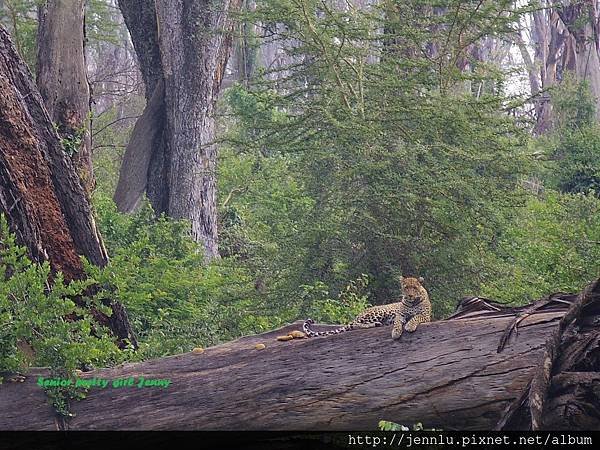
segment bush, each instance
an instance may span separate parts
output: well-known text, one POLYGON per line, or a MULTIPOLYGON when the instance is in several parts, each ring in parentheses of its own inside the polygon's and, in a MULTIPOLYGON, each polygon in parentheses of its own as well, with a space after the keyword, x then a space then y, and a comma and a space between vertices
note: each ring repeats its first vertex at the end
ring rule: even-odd
POLYGON ((24 371, 31 366, 48 366, 60 373, 66 374, 83 365, 99 366, 111 364, 123 360, 109 332, 94 321, 89 312, 90 305, 108 314, 107 308, 84 296, 84 291, 94 280, 74 281, 66 285, 60 273, 52 277, 49 264, 45 263, 41 265, 31 261, 27 255, 26 249, 16 244, 15 236, 10 232, 5 218, 0 214, 0 371, 24 371), (83 302, 80 307, 74 303, 75 297, 83 302), (79 320, 69 319, 75 315, 79 320))
POLYGON ((319 322, 328 323, 336 323, 345 324, 350 322, 361 312, 365 309, 370 306, 368 302, 369 294, 367 290, 369 278, 366 274, 362 274, 359 278, 348 283, 345 288, 339 293, 335 299, 329 298, 329 292, 326 285, 321 282, 316 282, 311 285, 305 285, 301 286, 302 289, 300 310, 303 317, 309 317, 319 322))
POLYGON ((140 351, 136 353, 135 359, 161 356, 188 351, 195 347, 212 345, 249 331, 244 323, 232 324, 229 315, 233 306, 243 308, 253 290, 252 280, 243 268, 238 268, 226 261, 218 261, 210 265, 205 264, 202 248, 190 238, 186 222, 173 220, 162 216, 156 219, 149 204, 145 203, 139 212, 129 215, 119 213, 110 198, 99 195, 94 199, 99 218, 99 227, 104 237, 111 256, 110 264, 105 268, 88 267, 91 276, 102 285, 108 287, 99 296, 115 299, 123 303, 128 311, 130 320, 140 343, 140 351))
POLYGON ((548 185, 567 193, 577 193, 600 192, 600 125, 591 125, 573 130, 561 130, 549 150, 551 154, 549 165, 550 174, 546 177, 548 185))
POLYGON ((587 283, 598 278, 598 262, 600 258, 600 200, 592 194, 562 194, 548 189, 543 198, 530 197, 523 208, 515 212, 514 216, 508 219, 504 229, 499 232, 495 254, 488 254, 488 260, 483 263, 493 268, 482 288, 481 295, 517 304, 535 300, 555 291, 577 292, 587 283))
POLYGON ((546 155, 547 162, 542 173, 542 178, 548 186, 563 192, 576 193, 600 192, 600 127, 595 122, 595 101, 586 82, 577 83, 568 78, 554 91, 552 99, 556 117, 555 130, 550 136, 533 141, 538 154, 546 155))

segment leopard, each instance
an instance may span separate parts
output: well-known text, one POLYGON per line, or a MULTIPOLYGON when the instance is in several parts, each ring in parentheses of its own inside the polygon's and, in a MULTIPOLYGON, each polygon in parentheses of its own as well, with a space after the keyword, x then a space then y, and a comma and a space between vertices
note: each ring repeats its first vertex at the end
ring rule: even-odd
POLYGON ((327 336, 357 329, 366 329, 393 324, 391 336, 395 340, 399 340, 405 330, 410 333, 415 332, 419 324, 431 321, 432 308, 429 294, 423 286, 424 278, 406 277, 399 277, 402 293, 400 302, 370 307, 366 309, 361 313, 349 324, 343 327, 328 331, 318 332, 310 328, 315 322, 309 318, 303 323, 303 331, 307 337, 327 336))

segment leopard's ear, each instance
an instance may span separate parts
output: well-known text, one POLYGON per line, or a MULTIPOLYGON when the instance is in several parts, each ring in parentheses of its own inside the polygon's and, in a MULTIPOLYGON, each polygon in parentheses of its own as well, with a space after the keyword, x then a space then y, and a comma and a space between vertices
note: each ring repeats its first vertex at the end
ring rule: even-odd
POLYGON ((421 284, 422 283, 424 282, 424 278, 423 277, 419 277, 418 280, 421 284))

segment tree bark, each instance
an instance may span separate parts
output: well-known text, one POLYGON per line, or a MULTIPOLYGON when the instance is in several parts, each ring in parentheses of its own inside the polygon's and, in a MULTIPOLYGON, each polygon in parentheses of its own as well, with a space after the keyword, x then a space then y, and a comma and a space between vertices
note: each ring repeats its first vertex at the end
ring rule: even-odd
POLYGON ((65 148, 72 156, 87 193, 91 193, 95 186, 91 151, 90 112, 90 91, 87 77, 84 44, 85 40, 84 21, 84 0, 48 0, 38 7, 39 28, 38 26, 37 84, 51 118, 57 127, 65 148))
MULTIPOLYGON (((137 209, 150 181, 150 172, 153 149, 163 152, 157 148, 160 147, 165 117, 164 104, 164 88, 162 80, 156 85, 154 94, 148 102, 141 117, 137 121, 124 154, 122 165, 127 171, 127 175, 119 177, 118 183, 113 197, 119 211, 126 213, 131 212, 137 209)), ((164 212, 163 207, 156 208, 155 202, 151 202, 157 214, 164 212)), ((154 199, 163 204, 158 197, 154 199)))
POLYGON ((574 300, 572 305, 552 332, 545 345, 542 360, 522 394, 507 409, 496 429, 538 430, 543 429, 574 429, 585 430, 600 429, 600 321, 600 279, 585 288, 574 300))
POLYGON ((600 15, 597 0, 569 1, 562 2, 546 0, 540 0, 539 6, 545 8, 533 11, 533 23, 532 38, 536 50, 535 59, 540 68, 541 85, 544 93, 536 105, 537 122, 534 130, 534 134, 541 134, 550 130, 553 126, 552 108, 548 89, 558 84, 565 76, 566 72, 572 72, 578 82, 587 81, 596 104, 596 119, 600 121, 600 46, 599 33, 600 15))
MULTIPOLYGON (((232 73, 226 75, 223 81, 223 87, 230 87, 234 82, 239 82, 246 86, 248 86, 255 73, 259 59, 259 52, 254 40, 258 35, 259 25, 244 20, 239 26, 239 36, 234 43, 232 53, 229 64, 232 73)), ((240 9, 244 11, 256 11, 256 0, 241 0, 240 5, 240 9)), ((267 67, 267 64, 262 64, 262 67, 267 67)))
MULTIPOLYGON (((136 385, 140 379, 170 379, 168 388, 91 388, 86 399, 71 405, 74 416, 65 427, 75 430, 83 429, 274 430, 343 430, 376 429, 379 420, 388 420, 407 425, 421 422, 427 427, 470 430, 493 428, 509 405, 520 396, 540 365, 547 343, 576 296, 560 294, 532 307, 510 308, 479 298, 469 298, 462 301, 458 312, 449 320, 420 325, 415 333, 405 333, 399 341, 391 340, 389 327, 361 330, 325 337, 279 342, 276 337, 301 328, 301 322, 265 334, 247 337, 208 349, 201 354, 192 353, 86 373, 85 379, 100 378, 110 380, 133 377, 136 385), (259 342, 267 347, 261 350, 254 348, 259 342)), ((36 386, 37 376, 48 376, 44 371, 30 374, 24 383, 7 385, 0 393, 0 429, 52 429, 56 426, 50 410, 45 404, 42 390, 36 386)), ((586 379, 587 387, 597 376, 600 366, 596 360, 586 379)), ((571 352, 560 357, 576 360, 582 355, 571 352)), ((598 417, 588 416, 589 422, 598 426, 598 417)), ((592 329, 598 339, 600 325, 596 323, 592 329)), ((568 428, 568 424, 551 422, 558 428, 568 428)), ((555 382, 569 383, 568 378, 555 382)))
MULTIPOLYGON (((156 213, 165 212, 171 217, 190 220, 192 237, 198 242, 203 243, 207 260, 218 256, 216 201, 216 156, 214 110, 232 44, 231 34, 233 23, 228 13, 239 8, 241 0, 168 0, 157 2, 150 0, 120 0, 119 4, 132 37, 146 85, 147 100, 153 94, 158 80, 164 80, 164 122, 162 131, 155 134, 152 147, 138 150, 138 154, 144 155, 144 165, 138 164, 135 159, 127 159, 121 167, 119 184, 122 188, 114 198, 120 210, 128 211, 137 201, 138 186, 140 174, 147 167, 146 191, 156 213)), ((150 115, 149 100, 145 116, 150 115)))
POLYGON ((536 124, 533 132, 538 135, 550 131, 553 125, 552 107, 548 90, 558 83, 557 75, 559 68, 560 56, 563 50, 567 32, 562 29, 562 23, 555 9, 551 8, 545 1, 540 1, 539 6, 546 8, 533 11, 533 24, 532 37, 535 50, 535 64, 539 67, 542 96, 536 100, 536 124))
POLYGON ((206 257, 211 258, 218 256, 216 200, 216 155, 214 110, 231 47, 231 22, 227 16, 230 9, 239 7, 239 0, 204 1, 165 0, 156 4, 160 29, 159 42, 165 78, 165 95, 167 115, 166 140, 169 163, 168 173, 169 201, 168 212, 171 217, 191 220, 193 239, 204 244, 206 257))
MULTIPOLYGON (((144 82, 147 105, 142 117, 153 117, 160 116, 160 120, 153 122, 154 132, 152 138, 146 142, 136 142, 137 148, 133 148, 133 142, 145 137, 138 135, 134 131, 125 154, 133 152, 148 161, 147 165, 137 163, 135 158, 130 159, 126 156, 122 164, 119 177, 119 195, 115 194, 114 200, 121 212, 133 212, 132 206, 138 206, 139 200, 136 180, 144 179, 144 190, 156 214, 167 213, 169 201, 166 170, 164 129, 166 121, 166 114, 164 102, 164 89, 162 98, 155 98, 153 104, 150 104, 159 83, 163 83, 164 77, 158 39, 158 26, 154 0, 119 0, 118 3, 133 43, 144 82)), ((140 132, 148 127, 142 126, 140 132)))
MULTIPOLYGON (((20 243, 28 248, 30 256, 37 261, 49 261, 54 272, 61 271, 67 281, 84 278, 85 274, 80 255, 85 256, 91 263, 101 267, 107 264, 108 256, 94 221, 93 214, 84 189, 72 161, 65 152, 29 70, 16 51, 6 31, 0 26, 0 210, 6 217, 12 231, 16 233, 20 243)), ((114 330, 127 330, 127 335, 117 334, 119 338, 136 342, 124 312, 118 304, 113 317, 109 318, 98 312, 94 315, 99 322, 110 326, 114 330)))
POLYGON ((158 28, 154 0, 118 0, 119 7, 123 16, 131 37, 138 59, 140 69, 146 89, 146 99, 149 101, 157 85, 163 78, 163 72, 158 43, 158 28))

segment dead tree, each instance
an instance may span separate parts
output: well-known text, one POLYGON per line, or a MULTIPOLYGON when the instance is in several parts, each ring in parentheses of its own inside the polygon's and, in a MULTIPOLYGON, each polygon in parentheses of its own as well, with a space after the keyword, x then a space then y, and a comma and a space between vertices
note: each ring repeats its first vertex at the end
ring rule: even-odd
MULTIPOLYGON (((108 262, 108 256, 95 224, 91 208, 76 170, 71 160, 65 152, 29 70, 16 51, 7 32, 0 25, 0 212, 6 216, 11 230, 15 232, 20 243, 28 248, 30 257, 37 261, 49 261, 54 272, 63 272, 66 281, 84 278, 85 274, 80 256, 84 256, 93 264, 102 267, 108 262)), ((94 316, 100 323, 108 325, 120 339, 134 340, 125 312, 120 305, 114 304, 111 318, 95 310, 94 316)))
MULTIPOLYGON (((283 430, 357 430, 376 429, 379 420, 389 420, 408 425, 421 422, 427 427, 468 430, 494 428, 505 413, 522 395, 537 374, 551 342, 556 342, 557 331, 568 347, 560 347, 553 360, 562 362, 562 367, 586 367, 586 375, 573 377, 573 373, 551 373, 551 386, 560 387, 560 393, 548 393, 542 427, 577 429, 600 426, 600 420, 591 407, 570 412, 567 418, 559 406, 569 401, 562 394, 576 398, 598 378, 598 344, 600 326, 597 322, 600 287, 596 282, 578 295, 556 294, 534 305, 512 309, 479 297, 462 300, 456 314, 448 320, 421 325, 414 334, 405 333, 399 341, 392 341, 389 327, 353 331, 332 336, 279 342, 276 337, 300 328, 300 322, 260 335, 246 337, 196 353, 191 353, 86 373, 83 378, 112 380, 133 378, 134 386, 117 388, 92 388, 85 399, 70 405, 75 416, 63 426, 70 429, 283 430), (170 380, 169 387, 137 388, 140 378, 170 380), (586 328, 583 334, 562 332, 575 323, 586 328), (256 344, 264 344, 265 349, 257 349, 256 344)), ((37 382, 37 376, 48 376, 45 371, 30 373, 24 383, 9 383, 0 390, 0 429, 56 429, 54 414, 37 382)), ((584 400, 589 404, 599 406, 597 389, 584 400)))

